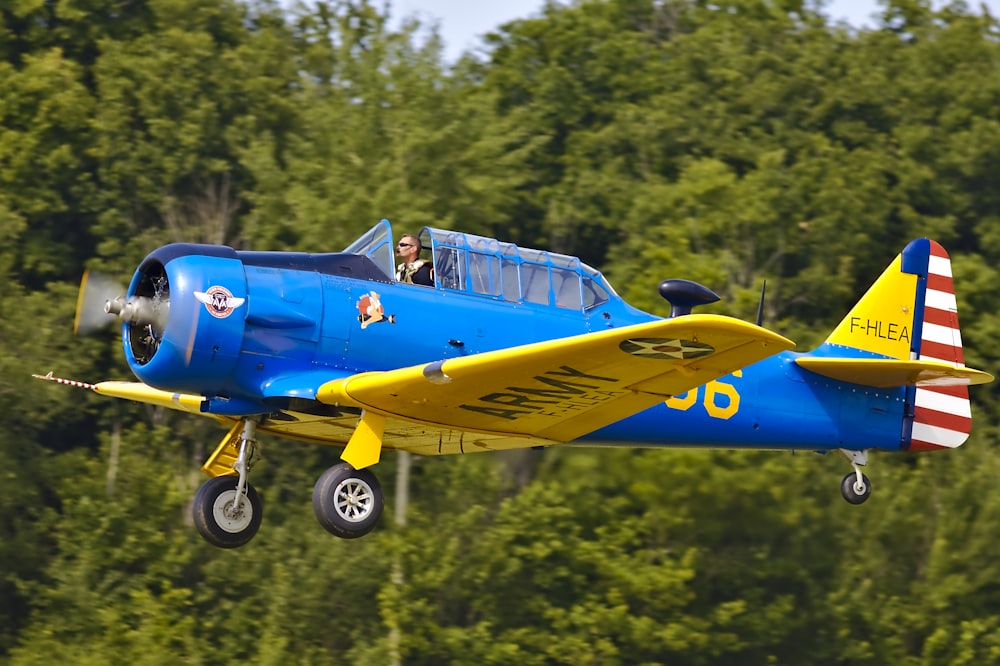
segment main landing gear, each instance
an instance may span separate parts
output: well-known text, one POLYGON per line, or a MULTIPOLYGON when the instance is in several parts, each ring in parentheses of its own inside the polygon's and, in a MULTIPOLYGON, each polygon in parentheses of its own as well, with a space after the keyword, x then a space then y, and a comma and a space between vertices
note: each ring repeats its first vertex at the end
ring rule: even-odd
MULTIPOLYGON (((256 491, 247 481, 248 473, 255 459, 256 442, 255 438, 256 420, 244 419, 239 437, 238 455, 232 466, 239 476, 225 475, 217 476, 204 483, 197 492, 193 504, 193 516, 195 525, 201 535, 213 545, 223 548, 232 548, 244 545, 258 532, 262 518, 262 504, 256 491)), ((220 450, 229 443, 228 436, 220 450)))
POLYGON ((845 476, 841 484, 841 491, 845 500, 852 504, 861 504, 867 500, 871 492, 871 484, 867 476, 862 473, 860 468, 867 464, 868 453, 866 449, 861 451, 841 449, 841 453, 851 461, 854 471, 845 476))
MULTIPOLYGON (((261 525, 262 505, 258 493, 247 480, 250 469, 257 458, 255 436, 257 420, 245 418, 229 433, 203 468, 209 473, 216 475, 201 486, 194 498, 193 515, 196 528, 209 543, 222 548, 234 548, 244 545, 254 537, 261 525)), ((328 469, 317 481, 313 494, 313 507, 317 519, 326 530, 338 537, 352 539, 366 535, 376 526, 384 507, 384 495, 376 476, 367 469, 358 470, 345 461, 328 469)))

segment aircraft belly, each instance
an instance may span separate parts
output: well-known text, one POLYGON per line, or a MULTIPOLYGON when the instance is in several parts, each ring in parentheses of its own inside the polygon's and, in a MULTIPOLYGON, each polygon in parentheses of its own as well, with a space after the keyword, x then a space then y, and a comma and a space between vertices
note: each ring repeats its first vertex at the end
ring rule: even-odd
POLYGON ((843 448, 899 450, 900 446, 901 419, 887 416, 883 419, 860 419, 861 423, 838 422, 824 414, 768 409, 760 411, 756 416, 742 415, 721 423, 702 416, 680 415, 661 405, 571 442, 578 445, 586 444, 661 447, 681 447, 826 450, 843 448))
MULTIPOLYGON (((495 451, 555 444, 555 442, 534 438, 500 436, 428 427, 396 419, 388 419, 383 438, 383 448, 388 449, 403 450, 420 455, 443 455, 495 451)), ((336 446, 346 446, 358 423, 358 415, 325 416, 286 411, 279 419, 268 419, 258 426, 258 430, 286 438, 336 446)))

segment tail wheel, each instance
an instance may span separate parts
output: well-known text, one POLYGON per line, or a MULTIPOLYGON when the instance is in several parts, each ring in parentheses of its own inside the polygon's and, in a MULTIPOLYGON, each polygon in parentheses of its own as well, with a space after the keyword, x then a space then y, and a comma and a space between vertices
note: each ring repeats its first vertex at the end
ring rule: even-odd
POLYGON ((262 517, 262 505, 258 494, 250 484, 246 484, 242 498, 237 502, 237 492, 238 476, 219 476, 209 480, 202 485, 194 498, 193 509, 194 523, 199 532, 209 543, 222 548, 234 548, 244 545, 252 539, 260 528, 262 517))
POLYGON ((857 473, 853 472, 846 475, 843 480, 841 486, 842 494, 845 500, 852 504, 860 504, 866 501, 870 495, 871 491, 871 483, 866 475, 861 474, 861 481, 859 482, 857 473))
POLYGON ((318 520, 327 531, 341 538, 357 538, 365 535, 373 529, 383 511, 384 499, 380 485, 374 474, 367 470, 356 470, 348 463, 340 463, 327 470, 319 479, 314 487, 313 500, 314 511, 318 520))

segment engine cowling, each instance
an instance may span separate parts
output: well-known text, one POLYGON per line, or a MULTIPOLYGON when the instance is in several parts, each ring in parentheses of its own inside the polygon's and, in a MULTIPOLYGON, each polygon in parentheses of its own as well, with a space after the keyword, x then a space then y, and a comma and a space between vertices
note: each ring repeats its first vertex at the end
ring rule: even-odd
POLYGON ((109 301, 104 308, 121 319, 124 352, 130 368, 140 381, 162 390, 207 396, 205 409, 219 414, 242 414, 268 411, 265 398, 311 398, 310 385, 300 377, 321 367, 327 375, 345 371, 337 366, 347 351, 350 321, 359 315, 350 289, 366 294, 373 284, 392 282, 390 278, 366 256, 349 253, 323 253, 237 251, 224 245, 172 244, 157 249, 143 260, 133 277, 124 298, 109 301))
POLYGON ((118 313, 111 304, 109 311, 122 317, 122 338, 125 355, 132 372, 143 382, 164 390, 208 394, 226 392, 227 382, 239 359, 245 327, 245 310, 247 306, 247 284, 243 264, 235 250, 224 246, 185 244, 171 244, 159 248, 146 257, 134 274, 118 313))

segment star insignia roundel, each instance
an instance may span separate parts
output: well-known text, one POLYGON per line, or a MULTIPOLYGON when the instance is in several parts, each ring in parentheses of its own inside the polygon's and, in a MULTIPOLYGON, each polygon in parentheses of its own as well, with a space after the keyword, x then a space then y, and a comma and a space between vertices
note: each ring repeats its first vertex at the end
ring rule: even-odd
POLYGON ((636 338, 623 341, 619 346, 622 351, 637 356, 648 358, 679 360, 698 358, 712 354, 716 350, 710 345, 696 341, 675 339, 655 338, 636 338))

